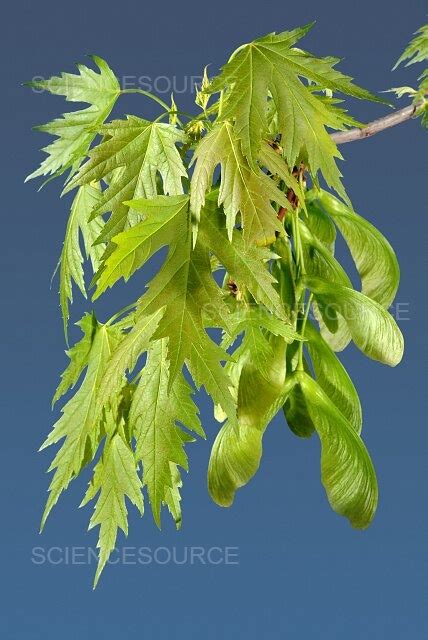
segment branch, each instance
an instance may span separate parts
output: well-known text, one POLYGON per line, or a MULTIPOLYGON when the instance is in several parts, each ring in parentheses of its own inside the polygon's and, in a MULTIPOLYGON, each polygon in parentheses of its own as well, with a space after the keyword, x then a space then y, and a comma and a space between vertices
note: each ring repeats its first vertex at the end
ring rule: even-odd
POLYGON ((336 144, 342 144, 370 137, 386 129, 407 121, 413 117, 418 108, 418 105, 411 105, 386 116, 375 120, 362 128, 353 128, 346 131, 338 132, 331 134, 331 137, 336 144))

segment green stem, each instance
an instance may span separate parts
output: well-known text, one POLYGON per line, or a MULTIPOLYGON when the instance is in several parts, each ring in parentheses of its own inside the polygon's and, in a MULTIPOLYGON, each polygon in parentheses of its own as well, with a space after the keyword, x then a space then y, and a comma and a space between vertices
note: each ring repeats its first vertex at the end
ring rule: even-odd
POLYGON ((305 334, 305 329, 310 309, 313 297, 313 293, 310 293, 305 311, 302 322, 301 330, 300 331, 302 340, 299 345, 299 356, 297 369, 300 371, 304 371, 303 360, 303 346, 304 342, 303 341, 305 334))
POLYGON ((123 94, 133 94, 137 93, 145 96, 150 98, 156 102, 161 106, 167 111, 169 112, 170 110, 170 106, 157 96, 149 92, 142 89, 136 88, 132 88, 134 89, 122 89, 120 93, 123 94))
MULTIPOLYGON (((122 89, 120 93, 123 94, 138 94, 143 95, 153 100, 165 109, 169 113, 180 113, 176 110, 172 110, 170 106, 160 98, 154 94, 148 91, 138 88, 134 88, 132 89, 122 89)), ((182 126, 182 122, 177 118, 177 122, 182 126)))

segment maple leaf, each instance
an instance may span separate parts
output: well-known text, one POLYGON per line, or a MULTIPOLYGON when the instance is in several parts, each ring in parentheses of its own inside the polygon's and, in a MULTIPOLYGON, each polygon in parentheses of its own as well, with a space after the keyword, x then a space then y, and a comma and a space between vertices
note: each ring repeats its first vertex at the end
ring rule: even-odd
POLYGON ((141 490, 141 481, 137 472, 137 464, 132 450, 121 434, 116 433, 106 444, 102 457, 95 467, 92 481, 80 506, 84 506, 100 492, 89 526, 89 529, 100 525, 99 538, 97 545, 99 549, 99 559, 94 581, 94 589, 97 584, 102 571, 115 547, 117 535, 119 527, 127 536, 128 530, 126 496, 137 508, 142 516, 144 511, 143 498, 141 490))
POLYGON ((153 200, 139 199, 127 203, 145 218, 134 226, 112 237, 112 249, 106 256, 101 269, 96 278, 97 286, 94 299, 98 298, 107 288, 113 286, 122 276, 126 282, 136 270, 141 267, 163 246, 171 244, 179 234, 181 226, 185 226, 188 215, 188 196, 159 196, 153 200))
POLYGON ((162 307, 157 309, 152 313, 138 319, 113 352, 103 375, 99 383, 99 389, 97 399, 97 407, 99 411, 117 396, 126 381, 125 375, 127 371, 131 372, 135 367, 139 358, 149 347, 150 341, 158 326, 161 319, 164 314, 165 309, 162 307))
MULTIPOLYGON (((187 195, 180 196, 159 196, 153 200, 139 199, 128 203, 144 217, 141 222, 113 237, 111 250, 104 260, 97 279, 97 289, 94 295, 94 300, 121 277, 126 280, 164 245, 175 246, 190 224, 189 199, 187 195)), ((279 317, 286 319, 283 305, 274 287, 275 279, 270 273, 266 265, 274 256, 271 251, 264 247, 245 245, 240 231, 234 230, 231 243, 228 240, 221 214, 207 202, 199 224, 200 243, 213 252, 232 278, 251 293, 254 298, 279 317)))
POLYGON ((182 519, 181 506, 181 497, 180 490, 182 486, 182 481, 180 472, 177 465, 170 462, 171 472, 172 487, 167 487, 165 492, 164 503, 168 508, 169 511, 175 522, 177 530, 181 528, 182 519))
POLYGON ((216 126, 204 137, 195 150, 194 159, 196 163, 191 181, 191 191, 190 202, 192 211, 198 219, 201 209, 205 203, 206 193, 211 186, 214 171, 217 165, 221 164, 221 182, 218 198, 218 204, 223 206, 226 217, 226 223, 229 239, 231 239, 238 213, 241 214, 245 240, 267 245, 274 241, 276 232, 280 233, 284 231, 271 202, 275 202, 289 209, 290 204, 285 195, 280 191, 269 177, 258 168, 256 173, 251 167, 242 152, 240 144, 230 123, 225 122, 216 126))
POLYGON ((85 313, 83 317, 75 324, 81 328, 84 335, 73 347, 66 352, 67 356, 69 357, 70 361, 67 367, 61 375, 61 380, 55 392, 52 402, 52 406, 71 388, 76 384, 81 374, 87 365, 98 323, 93 313, 85 313))
POLYGON ((43 149, 48 155, 39 168, 29 175, 26 180, 46 175, 59 176, 68 169, 74 174, 87 154, 91 144, 97 134, 97 130, 110 113, 120 92, 120 87, 116 77, 105 61, 97 56, 90 56, 98 67, 100 74, 84 65, 77 65, 79 74, 62 73, 47 80, 36 81, 28 83, 32 87, 48 91, 53 94, 65 96, 67 101, 89 103, 88 108, 67 113, 47 124, 36 127, 37 130, 57 136, 56 140, 43 149))
POLYGON ((252 167, 256 167, 261 141, 268 129, 268 100, 272 100, 275 106, 277 122, 277 133, 281 135, 281 143, 288 166, 293 168, 299 155, 307 156, 307 164, 312 175, 321 171, 327 183, 342 196, 346 196, 334 158, 342 158, 325 127, 341 130, 359 124, 335 104, 337 100, 321 95, 319 91, 328 90, 366 100, 383 101, 353 83, 351 78, 334 69, 339 59, 331 57, 319 58, 292 46, 308 32, 312 24, 287 32, 273 33, 243 46, 236 51, 209 88, 210 93, 224 91, 224 106, 221 115, 222 120, 233 119, 236 137, 241 141, 243 153, 252 167), (304 84, 302 78, 310 82, 304 84))
POLYGON ((413 38, 393 67, 394 70, 402 63, 406 61, 405 67, 417 63, 425 62, 428 58, 428 24, 425 24, 415 33, 413 38))
POLYGON ((136 441, 136 459, 143 462, 143 482, 147 487, 155 522, 160 528, 160 514, 162 502, 166 502, 173 510, 174 519, 177 523, 181 522, 181 513, 177 491, 181 483, 177 465, 188 471, 188 462, 184 447, 185 442, 194 438, 178 426, 177 421, 198 435, 206 437, 200 423, 196 406, 191 398, 192 389, 181 373, 177 376, 169 389, 169 368, 167 356, 167 340, 154 341, 147 355, 147 361, 134 394, 129 415, 130 426, 136 441))
POLYGON ((203 212, 199 227, 200 241, 216 255, 219 261, 225 268, 232 279, 243 289, 247 289, 257 302, 261 303, 271 312, 284 320, 287 319, 283 305, 279 296, 273 285, 276 281, 274 277, 269 271, 266 265, 274 256, 270 250, 265 247, 245 244, 240 231, 234 229, 231 242, 229 242, 218 211, 207 210, 203 212))
POLYGON ((205 326, 218 327, 227 327, 228 309, 221 297, 219 288, 212 276, 208 250, 198 242, 193 250, 192 245, 190 217, 186 225, 180 228, 180 235, 169 251, 164 265, 149 285, 148 290, 138 302, 137 317, 143 317, 163 309, 165 310, 152 339, 168 338, 169 384, 172 384, 185 362, 189 368, 193 378, 198 387, 203 385, 214 401, 220 403, 233 421, 235 407, 228 388, 228 377, 220 363, 229 357, 208 335, 205 330, 205 326))
POLYGON ((97 206, 93 208, 91 216, 95 217, 108 212, 113 212, 98 241, 107 240, 125 228, 129 217, 129 207, 123 202, 138 198, 153 198, 159 193, 158 174, 162 179, 162 190, 165 195, 178 195, 183 193, 182 178, 188 176, 176 145, 185 141, 185 134, 173 125, 159 122, 150 122, 134 116, 128 116, 126 120, 115 120, 103 126, 99 132, 105 139, 90 151, 88 160, 81 168, 79 172, 67 186, 65 192, 77 186, 104 179, 108 179, 108 186, 97 206))
MULTIPOLYGON (((392 69, 394 70, 402 63, 406 61, 405 67, 413 64, 426 62, 428 59, 428 24, 425 24, 415 33, 413 38, 392 69)), ((423 72, 418 76, 419 85, 417 90, 407 87, 401 87, 390 90, 396 93, 398 97, 407 94, 411 95, 416 109, 415 115, 421 116, 421 123, 423 127, 428 128, 428 70, 426 67, 423 72)))
POLYGON ((55 470, 49 489, 49 495, 42 519, 42 529, 52 508, 56 503, 60 495, 68 486, 70 482, 94 456, 100 440, 103 414, 99 408, 98 394, 100 382, 105 372, 112 353, 123 336, 116 328, 97 323, 89 355, 84 358, 87 363, 87 369, 83 382, 78 390, 62 409, 62 415, 42 445, 41 450, 66 438, 47 471, 55 470))
POLYGON ((72 281, 76 283, 85 298, 86 292, 83 268, 84 259, 80 245, 80 234, 82 235, 87 259, 91 260, 93 272, 97 273, 104 250, 103 245, 93 245, 100 234, 104 224, 102 218, 90 221, 89 218, 92 208, 96 206, 102 196, 100 190, 91 185, 85 185, 79 188, 72 204, 59 263, 60 291, 60 300, 65 334, 66 336, 69 318, 69 302, 73 303, 72 281))

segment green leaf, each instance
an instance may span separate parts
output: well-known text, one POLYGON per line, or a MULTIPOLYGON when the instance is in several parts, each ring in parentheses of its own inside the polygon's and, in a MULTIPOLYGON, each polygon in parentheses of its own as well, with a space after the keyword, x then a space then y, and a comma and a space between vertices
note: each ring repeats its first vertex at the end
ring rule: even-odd
POLYGON ((81 320, 75 324, 81 328, 84 335, 73 347, 66 352, 70 360, 69 364, 65 370, 61 375, 61 380, 55 393, 52 402, 52 406, 71 388, 76 384, 81 374, 89 362, 89 357, 98 325, 94 313, 85 313, 81 320))
POLYGON ((348 518, 353 527, 363 529, 369 525, 373 518, 377 507, 378 493, 376 477, 372 463, 365 447, 358 434, 317 383, 303 371, 294 374, 305 399, 308 410, 321 442, 321 473, 322 481, 332 508, 339 514, 348 518))
POLYGON ((390 366, 396 366, 400 361, 403 354, 403 337, 397 325, 392 317, 381 305, 361 293, 336 283, 329 283, 319 279, 307 279, 306 284, 322 304, 332 308, 344 318, 356 346, 367 356, 390 366))
POLYGON ((82 235, 87 259, 91 258, 92 268, 94 273, 98 270, 103 252, 103 245, 94 246, 94 242, 100 234, 104 224, 102 219, 88 221, 92 209, 99 201, 101 197, 101 192, 91 185, 85 185, 78 190, 72 204, 59 263, 60 285, 60 299, 65 335, 67 335, 69 316, 69 302, 73 302, 72 282, 76 283, 82 293, 86 298, 86 291, 84 279, 83 262, 84 260, 80 245, 80 234, 82 235))
POLYGON ((104 136, 104 140, 90 151, 88 160, 64 190, 68 191, 76 186, 99 180, 109 178, 108 186, 98 204, 92 211, 92 218, 111 211, 112 213, 98 241, 105 241, 124 229, 129 217, 129 208, 124 202, 139 198, 154 199, 159 192, 158 175, 162 178, 162 190, 165 195, 183 195, 182 178, 188 176, 176 145, 185 141, 184 133, 171 124, 151 122, 129 115, 126 120, 115 120, 103 126, 99 132, 104 136))
POLYGON ((428 24, 425 24, 415 33, 413 38, 400 57, 393 68, 394 70, 403 62, 407 61, 405 66, 426 61, 428 58, 428 24))
POLYGON ((160 527, 161 503, 167 501, 172 506, 176 522, 182 521, 177 490, 181 483, 176 475, 178 465, 188 471, 188 461, 183 447, 189 436, 177 424, 178 422, 204 438, 204 432, 200 423, 197 409, 191 397, 192 389, 182 374, 178 375, 169 389, 169 366, 167 356, 167 344, 165 339, 153 343, 148 353, 147 361, 134 394, 129 416, 129 420, 136 443, 136 459, 143 462, 143 483, 147 488, 155 522, 160 527))
POLYGON ((348 126, 358 124, 336 105, 337 100, 318 94, 325 89, 362 99, 381 101, 369 92, 354 85, 351 78, 333 69, 339 60, 331 57, 318 58, 292 46, 307 33, 311 25, 288 32, 268 35, 239 48, 223 68, 221 74, 211 85, 210 92, 224 91, 224 105, 221 117, 226 120, 233 119, 236 135, 241 141, 243 153, 252 166, 256 167, 261 141, 268 129, 268 99, 270 95, 276 109, 278 129, 288 166, 293 168, 299 155, 306 155, 310 172, 314 176, 320 169, 328 185, 332 187, 343 197, 345 193, 334 158, 342 158, 326 127, 340 130, 348 126), (305 85, 300 79, 304 79, 311 82, 305 85))
POLYGON ((68 486, 70 482, 94 456, 102 436, 101 429, 103 415, 100 409, 99 396, 100 383, 105 372, 109 370, 107 366, 113 351, 123 336, 113 327, 97 324, 89 356, 87 369, 85 377, 79 389, 63 408, 61 417, 56 423, 41 448, 41 450, 66 438, 47 471, 55 470, 49 489, 49 495, 42 519, 42 529, 52 508, 56 503, 60 495, 68 486))
POLYGON ((95 467, 93 479, 83 500, 81 507, 95 497, 99 491, 99 496, 89 525, 89 529, 100 525, 98 545, 99 553, 99 559, 94 581, 94 589, 97 584, 103 569, 115 547, 118 529, 121 529, 127 536, 128 530, 126 496, 134 504, 142 516, 144 511, 143 498, 141 490, 141 482, 138 476, 136 461, 132 450, 118 432, 106 444, 102 457, 95 467))
POLYGON ((89 103, 89 107, 85 109, 63 114, 63 116, 37 128, 39 130, 58 137, 59 138, 43 149, 48 155, 39 168, 28 176, 26 180, 45 175, 59 176, 70 168, 71 174, 75 173, 86 156, 93 140, 97 134, 97 130, 110 113, 120 92, 120 86, 114 74, 105 61, 97 56, 91 56, 101 73, 98 73, 83 65, 77 65, 79 73, 75 74, 64 73, 46 80, 29 83, 33 88, 46 90, 55 95, 64 95, 67 101, 89 103))
POLYGON ((199 228, 200 239, 217 257, 220 262, 225 268, 232 279, 237 283, 238 287, 248 290, 257 302, 263 305, 276 316, 286 321, 287 316, 278 294, 274 288, 275 278, 269 273, 266 264, 274 255, 266 248, 245 244, 241 233, 237 230, 233 231, 231 242, 229 242, 219 214, 215 211, 207 210, 203 211, 199 228))
POLYGON ((268 245, 274 241, 276 232, 281 233, 283 228, 272 205, 272 201, 289 208, 290 204, 285 196, 270 178, 258 168, 253 171, 244 156, 230 123, 226 122, 214 127, 201 141, 197 146, 194 155, 196 163, 191 181, 191 190, 190 203, 192 212, 199 219, 201 209, 205 203, 206 193, 211 187, 214 171, 217 165, 221 164, 221 183, 218 198, 218 205, 223 206, 226 217, 226 225, 230 241, 240 212, 245 240, 249 243, 255 242, 261 245, 268 245))
POLYGON ((93 299, 98 298, 107 288, 113 286, 122 276, 126 282, 135 271, 141 267, 163 246, 172 244, 180 232, 180 227, 186 226, 186 220, 189 216, 188 209, 188 196, 183 195, 179 196, 158 196, 151 200, 139 199, 125 203, 144 216, 143 221, 112 238, 113 247, 106 257, 97 278, 97 289, 93 299))
POLYGON ((399 285, 400 271, 396 256, 391 246, 384 236, 369 222, 344 205, 330 194, 322 190, 318 194, 318 201, 335 223, 347 243, 360 276, 362 284, 362 292, 386 308, 388 308, 393 301, 399 285))
POLYGON ((208 489, 213 500, 221 506, 230 506, 233 502, 236 490, 249 482, 259 468, 262 452, 262 439, 267 426, 284 403, 294 384, 294 380, 285 380, 285 343, 283 339, 272 337, 272 358, 269 381, 261 375, 252 361, 250 352, 245 352, 242 356, 241 370, 238 389, 238 430, 229 420, 224 424, 217 436, 212 448, 208 471, 208 489))
MULTIPOLYGON (((413 97, 413 104, 415 107, 415 117, 421 116, 421 123, 424 128, 428 128, 428 70, 426 67, 418 78, 419 85, 417 90, 407 87, 401 87, 389 90, 396 93, 398 97, 408 94, 413 97)), ((405 66, 428 61, 428 24, 424 24, 414 35, 414 37, 393 68, 395 70, 402 62, 407 61, 405 66)))
POLYGON ((175 522, 177 530, 181 528, 182 521, 181 502, 181 497, 180 490, 182 485, 181 475, 176 464, 172 463, 170 465, 171 469, 172 487, 167 487, 164 498, 164 504, 167 506, 170 513, 175 522))
POLYGON ((152 339, 168 338, 168 357, 170 364, 170 373, 169 384, 172 384, 185 362, 188 367, 197 386, 203 385, 215 402, 220 403, 232 420, 235 413, 235 406, 229 391, 227 375, 220 363, 228 359, 228 354, 214 342, 205 331, 205 326, 226 328, 229 311, 220 295, 220 290, 212 276, 208 251, 198 241, 193 251, 190 224, 188 220, 188 226, 181 229, 181 236, 170 250, 164 265, 149 285, 148 290, 139 301, 138 314, 143 317, 165 307, 165 312, 152 339))
POLYGON ((138 360, 148 349, 152 338, 165 312, 165 308, 159 308, 152 313, 144 316, 138 319, 132 328, 121 341, 115 350, 112 354, 99 385, 98 402, 98 407, 100 411, 119 391, 125 382, 125 375, 127 371, 132 372, 136 365, 138 360))

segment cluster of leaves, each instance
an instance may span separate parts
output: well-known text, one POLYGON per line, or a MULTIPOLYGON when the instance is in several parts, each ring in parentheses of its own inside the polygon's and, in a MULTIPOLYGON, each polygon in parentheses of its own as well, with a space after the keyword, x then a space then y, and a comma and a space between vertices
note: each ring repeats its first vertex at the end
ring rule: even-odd
MULTIPOLYGON (((390 90, 398 96, 396 97, 409 96, 413 98, 413 103, 416 109, 415 113, 416 117, 421 116, 421 122, 423 127, 428 128, 428 68, 425 68, 418 78, 419 85, 416 89, 408 86, 394 88, 390 90)), ((394 66, 394 70, 401 64, 405 62, 407 67, 416 63, 425 63, 428 59, 428 23, 419 29, 394 66)))
POLYGON ((77 72, 37 83, 38 87, 90 105, 38 128, 56 136, 41 167, 30 176, 56 177, 69 170, 63 192, 75 191, 59 264, 60 300, 66 335, 74 283, 85 296, 84 257, 92 264, 95 300, 122 278, 126 281, 166 246, 165 261, 138 300, 103 324, 90 312, 77 323, 84 335, 67 353, 70 360, 54 397, 54 403, 79 384, 42 447, 62 442, 49 468, 53 473, 42 525, 61 494, 88 464, 95 460, 93 476, 82 503, 97 499, 90 527, 99 526, 99 559, 95 584, 115 545, 118 529, 128 532, 126 497, 143 513, 143 487, 147 492, 155 522, 160 525, 163 506, 181 526, 181 470, 189 468, 185 445, 204 433, 193 398, 194 389, 203 386, 214 402, 216 419, 224 423, 214 441, 208 473, 209 492, 218 505, 231 505, 236 490, 249 481, 259 466, 264 430, 280 410, 294 433, 304 438, 316 433, 321 441, 321 478, 333 509, 359 528, 368 527, 377 505, 377 484, 372 464, 360 435, 362 420, 357 392, 336 354, 352 340, 367 357, 395 366, 404 351, 401 333, 387 310, 398 287, 399 271, 395 254, 381 233, 351 209, 336 162, 341 156, 327 129, 342 130, 359 124, 340 107, 336 93, 369 100, 379 100, 336 69, 337 58, 318 58, 294 46, 311 26, 288 32, 272 34, 240 47, 214 79, 205 78, 195 100, 202 112, 183 126, 174 99, 162 112, 154 122, 135 116, 105 122, 122 90, 106 62, 94 57, 99 73, 80 65, 77 72), (333 254, 337 229, 347 242, 361 278, 361 290, 356 290, 333 254), (341 197, 342 201, 319 187, 320 178, 341 197), (215 342, 211 329, 221 329, 221 344, 215 342))

